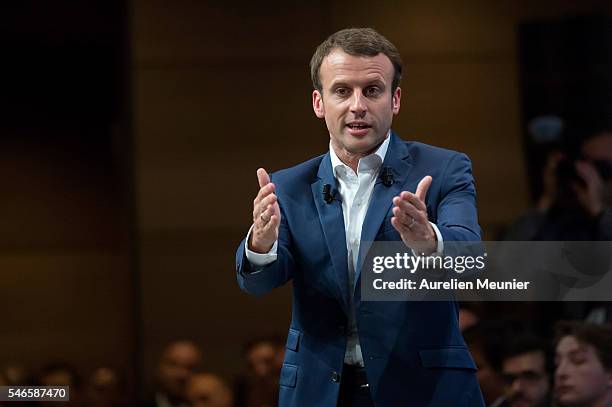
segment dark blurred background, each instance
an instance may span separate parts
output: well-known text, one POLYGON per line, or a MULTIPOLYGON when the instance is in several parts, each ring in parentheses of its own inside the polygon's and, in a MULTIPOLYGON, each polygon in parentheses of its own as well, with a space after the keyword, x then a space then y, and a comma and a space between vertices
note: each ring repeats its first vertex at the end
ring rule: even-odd
MULTIPOLYGON (((230 381, 244 369, 243 345, 252 338, 271 333, 285 334, 290 316, 290 287, 283 288, 261 300, 240 292, 234 277, 234 251, 250 224, 252 199, 257 189, 255 170, 261 166, 273 171, 322 153, 328 148, 328 133, 312 111, 308 62, 316 46, 333 31, 350 26, 373 26, 398 46, 405 64, 401 113, 393 125, 401 137, 462 151, 472 158, 477 186, 480 222, 487 239, 496 239, 537 200, 542 188, 539 175, 545 163, 548 143, 527 130, 532 119, 542 115, 559 115, 570 130, 608 121, 612 113, 612 7, 609 2, 588 0, 355 2, 327 1, 266 2, 178 1, 22 1, 0 5, 0 190, 0 282, 0 365, 19 365, 34 373, 50 362, 70 362, 85 377, 99 366, 111 366, 120 376, 125 397, 132 401, 151 394, 159 355, 168 342, 186 337, 201 346, 203 366, 230 381)), ((578 131, 569 133, 565 141, 582 137, 578 131)))

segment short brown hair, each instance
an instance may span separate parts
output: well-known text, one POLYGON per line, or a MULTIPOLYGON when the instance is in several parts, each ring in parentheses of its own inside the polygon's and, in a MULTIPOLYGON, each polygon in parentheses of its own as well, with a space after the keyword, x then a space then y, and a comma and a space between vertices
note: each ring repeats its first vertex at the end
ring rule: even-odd
POLYGON ((354 56, 364 56, 373 57, 381 53, 387 56, 393 64, 394 70, 394 75, 392 83, 392 91, 394 92, 399 85, 402 75, 402 63, 400 55, 396 47, 387 39, 372 28, 347 28, 339 31, 331 35, 322 43, 317 48, 310 61, 311 79, 315 89, 322 91, 322 86, 319 74, 320 68, 324 58, 334 49, 338 48, 347 53, 354 56))
POLYGON ((556 333, 555 340, 555 348, 565 336, 573 336, 578 342, 592 346, 595 350, 603 366, 606 371, 612 371, 612 326, 608 325, 601 325, 580 321, 561 321, 556 324, 555 329, 556 333))

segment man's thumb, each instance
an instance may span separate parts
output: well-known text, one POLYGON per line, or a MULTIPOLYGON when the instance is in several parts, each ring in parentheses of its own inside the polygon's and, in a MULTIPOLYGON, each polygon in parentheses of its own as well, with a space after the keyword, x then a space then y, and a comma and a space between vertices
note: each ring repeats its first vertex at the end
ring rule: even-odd
POLYGON ((432 177, 428 175, 423 178, 419 183, 416 190, 416 195, 420 200, 425 201, 425 198, 427 194, 428 189, 432 182, 432 177))
POLYGON ((268 174, 264 168, 259 168, 257 171, 257 175, 259 186, 260 188, 270 183, 270 178, 268 174))

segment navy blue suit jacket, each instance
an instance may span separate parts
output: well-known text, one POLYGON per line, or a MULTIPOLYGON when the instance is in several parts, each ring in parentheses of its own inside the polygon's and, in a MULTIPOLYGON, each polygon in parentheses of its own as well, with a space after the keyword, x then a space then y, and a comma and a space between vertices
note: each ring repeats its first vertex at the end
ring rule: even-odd
MULTIPOLYGON (((347 341, 349 289, 354 291, 358 332, 367 375, 374 402, 380 407, 408 406, 421 407, 484 406, 475 374, 476 368, 458 328, 458 308, 455 302, 361 302, 358 266, 355 287, 348 287, 347 251, 341 202, 335 201, 328 205, 322 198, 323 184, 337 185, 328 153, 271 175, 275 185, 281 212, 277 260, 256 273, 246 258, 243 239, 237 251, 237 277, 240 287, 248 293, 260 295, 293 280, 293 301, 292 318, 286 345, 286 354, 280 377, 280 406, 336 407, 347 341)), ((466 155, 416 142, 405 142, 392 133, 383 166, 393 169, 394 184, 386 188, 379 179, 374 188, 362 230, 361 241, 400 240, 400 236, 390 223, 393 197, 405 190, 414 192, 419 181, 428 174, 434 177, 426 198, 429 220, 438 226, 444 241, 480 241, 480 230, 477 220, 475 191, 470 162, 466 155)))

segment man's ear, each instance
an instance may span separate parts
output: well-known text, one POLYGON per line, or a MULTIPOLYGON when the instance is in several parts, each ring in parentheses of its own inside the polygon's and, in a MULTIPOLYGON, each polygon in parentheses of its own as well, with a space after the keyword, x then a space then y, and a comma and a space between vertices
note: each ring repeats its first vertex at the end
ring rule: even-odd
POLYGON ((398 115, 400 108, 401 92, 401 88, 397 87, 393 95, 392 100, 392 110, 394 115, 398 115))
POLYGON ((312 94, 312 102, 313 108, 315 115, 319 118, 324 118, 325 116, 325 112, 322 98, 322 94, 317 90, 314 90, 312 94))

